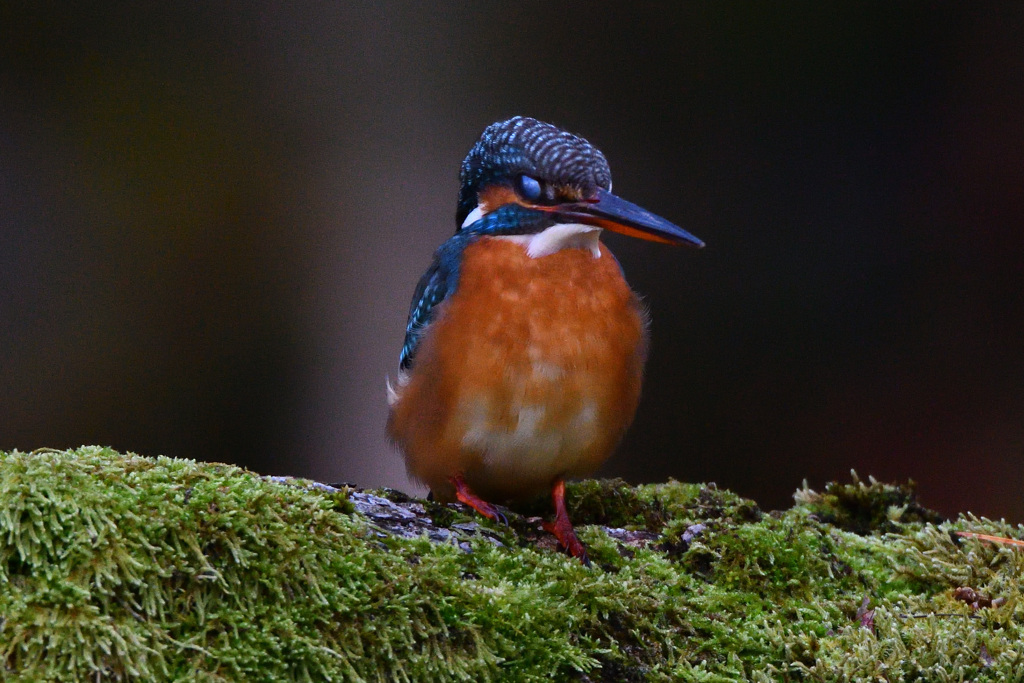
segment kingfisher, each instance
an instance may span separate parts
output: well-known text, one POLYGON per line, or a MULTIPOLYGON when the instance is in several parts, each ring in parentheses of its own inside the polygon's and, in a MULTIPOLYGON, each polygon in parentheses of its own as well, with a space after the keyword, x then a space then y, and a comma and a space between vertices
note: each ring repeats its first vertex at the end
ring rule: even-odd
POLYGON ((604 154, 583 138, 533 118, 516 117, 487 126, 461 165, 455 234, 442 244, 415 289, 395 383, 387 382, 389 438, 403 453, 410 476, 426 484, 437 502, 462 502, 491 520, 505 520, 496 505, 551 490, 555 516, 543 525, 570 555, 590 564, 565 508, 565 480, 590 474, 609 458, 631 423, 638 404, 649 339, 647 310, 625 281, 620 265, 599 238, 604 229, 656 242, 703 247, 703 242, 682 228, 613 194, 610 170, 604 154))

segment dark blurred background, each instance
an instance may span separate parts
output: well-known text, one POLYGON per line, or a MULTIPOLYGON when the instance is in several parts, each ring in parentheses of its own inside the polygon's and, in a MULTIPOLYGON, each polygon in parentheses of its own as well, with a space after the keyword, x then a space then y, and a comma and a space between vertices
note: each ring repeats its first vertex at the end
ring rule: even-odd
POLYGON ((384 376, 395 371, 411 291, 435 248, 453 231, 458 164, 486 124, 518 113, 542 118, 590 138, 610 159, 617 193, 685 226, 709 244, 699 253, 609 236, 607 241, 653 312, 653 348, 640 412, 618 455, 602 472, 636 481, 715 481, 772 507, 786 506, 804 477, 814 488, 849 473, 918 480, 924 503, 948 513, 964 510, 1024 522, 1024 220, 1024 3, 739 3, 94 3, 7 2, 0 6, 0 449, 101 444, 138 452, 240 463, 262 472, 416 490, 384 437, 384 376))

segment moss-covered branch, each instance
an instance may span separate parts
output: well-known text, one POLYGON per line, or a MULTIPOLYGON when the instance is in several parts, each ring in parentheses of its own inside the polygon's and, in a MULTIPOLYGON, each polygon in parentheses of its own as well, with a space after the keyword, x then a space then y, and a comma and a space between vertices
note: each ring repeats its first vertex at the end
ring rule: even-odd
POLYGON ((454 506, 264 477, 234 467, 86 449, 0 454, 0 645, 5 661, 3 680, 44 681, 111 680, 249 681, 604 680, 760 681, 930 680, 1014 681, 1024 677, 1024 607, 1020 593, 1024 554, 1019 548, 953 536, 958 529, 1021 539, 1024 529, 969 516, 941 524, 903 488, 863 482, 797 493, 797 506, 782 513, 763 514, 754 503, 713 487, 675 483, 631 487, 619 482, 585 482, 569 487, 575 518, 595 564, 589 569, 559 553, 532 515, 547 514, 542 506, 509 515, 509 528, 485 522, 454 506))

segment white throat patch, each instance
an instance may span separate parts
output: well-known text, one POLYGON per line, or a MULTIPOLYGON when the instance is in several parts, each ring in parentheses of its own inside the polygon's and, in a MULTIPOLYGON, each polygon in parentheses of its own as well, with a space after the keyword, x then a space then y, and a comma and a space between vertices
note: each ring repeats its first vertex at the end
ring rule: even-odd
POLYGON ((601 257, 600 242, 601 228, 583 224, 574 223, 570 224, 556 224, 536 234, 497 236, 497 238, 511 241, 524 245, 530 258, 538 258, 549 255, 568 248, 576 248, 588 250, 595 259, 601 257))

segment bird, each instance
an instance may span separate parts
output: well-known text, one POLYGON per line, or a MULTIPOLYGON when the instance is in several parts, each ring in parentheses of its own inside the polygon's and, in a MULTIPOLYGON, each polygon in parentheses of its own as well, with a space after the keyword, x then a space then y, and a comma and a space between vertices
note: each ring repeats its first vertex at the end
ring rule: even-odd
POLYGON ((387 380, 388 438, 403 453, 409 475, 427 486, 436 502, 462 502, 491 520, 505 521, 497 505, 551 491, 555 519, 543 524, 568 554, 589 565, 588 555, 567 514, 565 480, 589 475, 610 457, 631 424, 638 405, 649 341, 647 309, 626 282, 620 264, 599 238, 605 229, 660 243, 703 247, 705 243, 679 226, 613 194, 610 169, 604 154, 584 138, 533 118, 518 116, 488 125, 461 164, 455 233, 440 246, 414 292, 395 381, 387 380))

